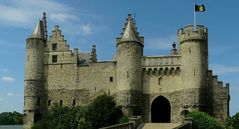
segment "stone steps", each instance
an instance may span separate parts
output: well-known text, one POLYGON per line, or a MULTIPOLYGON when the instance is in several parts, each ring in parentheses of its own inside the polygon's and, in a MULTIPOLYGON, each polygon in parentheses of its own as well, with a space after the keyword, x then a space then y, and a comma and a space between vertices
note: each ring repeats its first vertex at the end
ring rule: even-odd
POLYGON ((178 123, 144 123, 140 125, 137 129, 172 129, 182 124, 178 123))

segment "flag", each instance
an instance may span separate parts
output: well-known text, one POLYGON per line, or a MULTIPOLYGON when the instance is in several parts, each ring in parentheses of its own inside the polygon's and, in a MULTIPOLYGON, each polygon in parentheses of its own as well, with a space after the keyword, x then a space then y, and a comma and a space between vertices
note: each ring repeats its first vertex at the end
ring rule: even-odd
POLYGON ((202 5, 199 5, 195 4, 195 12, 204 12, 205 11, 205 7, 202 3, 202 5))

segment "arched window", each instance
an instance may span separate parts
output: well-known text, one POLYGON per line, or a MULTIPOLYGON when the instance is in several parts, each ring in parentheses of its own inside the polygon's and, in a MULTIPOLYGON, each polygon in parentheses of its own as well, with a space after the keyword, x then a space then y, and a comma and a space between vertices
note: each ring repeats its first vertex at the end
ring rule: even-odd
POLYGON ((162 77, 159 77, 158 80, 158 85, 161 85, 162 77))

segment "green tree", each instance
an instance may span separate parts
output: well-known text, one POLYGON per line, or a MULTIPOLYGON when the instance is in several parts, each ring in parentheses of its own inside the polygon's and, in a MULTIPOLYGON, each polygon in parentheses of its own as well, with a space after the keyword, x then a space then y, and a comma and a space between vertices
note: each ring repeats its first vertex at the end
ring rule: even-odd
POLYGON ((229 116, 226 120, 224 124, 225 128, 226 129, 234 129, 233 124, 233 122, 232 117, 229 116))
POLYGON ((23 114, 19 113, 15 111, 13 113, 11 112, 4 112, 0 114, 0 125, 22 125, 23 123, 23 114))
POLYGON ((85 119, 85 107, 75 107, 73 108, 57 106, 57 105, 53 107, 49 114, 42 119, 34 125, 32 129, 86 129, 86 128, 90 129, 90 127, 88 123, 85 119))
POLYGON ((122 116, 123 118, 123 114, 119 107, 117 107, 115 102, 113 98, 113 97, 105 95, 101 95, 103 96, 99 96, 88 106, 87 115, 87 120, 91 122, 91 124, 94 129, 98 129, 98 128, 115 124, 117 124, 119 120, 120 120, 122 116))
POLYGON ((77 107, 77 111, 75 119, 76 119, 76 125, 77 123, 76 129, 92 129, 92 127, 90 123, 87 119, 86 117, 87 115, 87 110, 86 112, 87 108, 85 107, 77 107))
POLYGON ((57 105, 53 107, 52 108, 48 115, 43 117, 39 122, 35 123, 32 129, 97 129, 100 127, 116 124, 119 122, 127 122, 128 120, 127 118, 123 116, 122 112, 119 107, 117 107, 115 102, 114 101, 113 97, 107 96, 108 95, 104 95, 97 97, 92 103, 85 107, 73 107, 73 108, 57 106, 57 105))
POLYGON ((232 117, 229 117, 226 119, 225 126, 226 129, 239 129, 239 112, 237 113, 232 117))
POLYGON ((187 116, 192 118, 193 119, 192 123, 193 129, 223 129, 221 125, 220 126, 219 122, 216 121, 216 119, 208 115, 207 113, 194 111, 195 112, 190 112, 187 116))

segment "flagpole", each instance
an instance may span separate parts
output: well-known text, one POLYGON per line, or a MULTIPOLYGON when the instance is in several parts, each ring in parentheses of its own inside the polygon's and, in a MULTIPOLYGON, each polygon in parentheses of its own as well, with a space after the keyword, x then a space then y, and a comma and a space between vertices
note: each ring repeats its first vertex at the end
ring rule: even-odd
POLYGON ((196 8, 196 0, 194 2, 194 23, 193 30, 196 31, 196 13, 195 8, 196 10, 195 6, 196 8))

